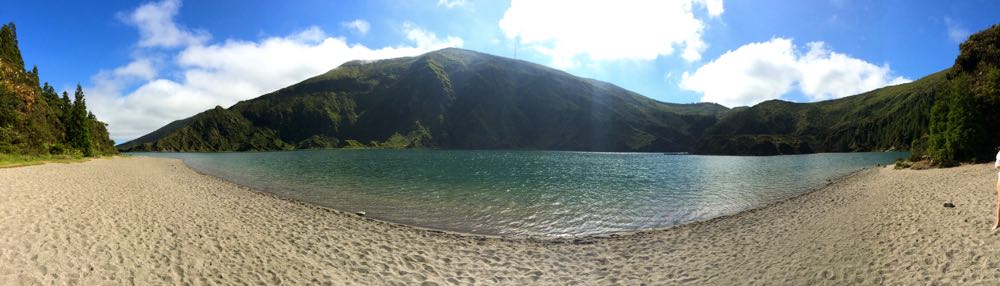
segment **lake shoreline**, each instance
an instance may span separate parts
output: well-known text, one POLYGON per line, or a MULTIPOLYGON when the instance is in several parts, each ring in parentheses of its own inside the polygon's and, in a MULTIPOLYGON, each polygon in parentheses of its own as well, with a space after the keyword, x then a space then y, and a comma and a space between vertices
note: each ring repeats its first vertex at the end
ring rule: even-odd
MULTIPOLYGON (((189 169, 200 175, 209 177, 232 184, 253 192, 287 202, 320 209, 345 215, 354 215, 362 219, 378 223, 411 228, 424 231, 469 237, 480 237, 497 239, 545 241, 557 243, 577 242, 585 241, 590 242, 596 239, 612 239, 624 236, 635 235, 648 232, 666 231, 687 225, 707 223, 720 219, 737 216, 743 213, 774 206, 823 189, 838 182, 844 181, 864 172, 872 170, 877 167, 866 167, 854 172, 828 180, 826 184, 803 193, 731 214, 665 227, 597 234, 549 236, 541 235, 508 235, 475 233, 427 227, 381 219, 324 206, 293 198, 287 197, 261 190, 199 170, 180 160, 189 169)), ((806 154, 793 154, 797 156, 806 154)))
POLYGON ((374 283, 499 284, 722 284, 775 283, 779 284, 854 283, 862 284, 967 283, 1000 280, 1000 258, 988 254, 1000 248, 997 233, 990 231, 995 197, 995 173, 988 165, 971 165, 948 169, 916 171, 874 168, 852 174, 818 190, 738 214, 669 228, 603 236, 548 239, 482 236, 431 230, 377 221, 252 190, 194 171, 179 160, 136 157, 93 160, 75 164, 49 164, 0 170, 0 191, 0 232, 0 284, 94 284, 132 281, 137 284, 209 283, 370 284, 374 283), (944 202, 955 203, 955 208, 941 207, 944 202))
POLYGON ((452 150, 444 151, 339 151, 320 150, 313 152, 136 154, 143 156, 182 159, 186 165, 201 172, 236 184, 288 198, 351 213, 365 212, 367 217, 390 222, 448 231, 496 236, 577 237, 661 229, 733 214, 815 190, 863 168, 875 166, 906 154, 892 153, 821 154, 774 157, 667 156, 655 154, 631 154, 532 151, 528 152, 452 150))

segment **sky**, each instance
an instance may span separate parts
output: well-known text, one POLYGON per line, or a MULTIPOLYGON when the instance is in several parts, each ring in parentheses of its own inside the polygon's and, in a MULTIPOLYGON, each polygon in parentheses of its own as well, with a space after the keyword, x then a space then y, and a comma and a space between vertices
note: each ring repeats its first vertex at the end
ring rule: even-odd
POLYGON ((76 2, 38 0, 6 2, 0 13, 0 22, 15 22, 25 64, 39 66, 40 77, 58 89, 72 91, 76 84, 83 85, 89 109, 109 126, 112 138, 121 144, 175 121, 217 106, 227 107, 326 72, 349 60, 412 56, 448 47, 457 47, 534 62, 581 76, 609 82, 660 101, 676 103, 713 102, 731 107, 752 105, 772 98, 802 103, 829 100, 918 79, 949 67, 958 53, 958 46, 970 34, 1000 22, 1000 0, 931 1, 777 0, 548 1, 400 0, 344 1, 314 0, 280 1, 223 0, 97 1, 76 2))

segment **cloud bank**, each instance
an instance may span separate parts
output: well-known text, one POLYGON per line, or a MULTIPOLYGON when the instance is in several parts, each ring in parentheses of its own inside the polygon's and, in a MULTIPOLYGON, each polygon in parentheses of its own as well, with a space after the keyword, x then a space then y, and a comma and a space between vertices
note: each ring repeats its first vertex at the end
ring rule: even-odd
POLYGON ((585 56, 593 60, 652 60, 660 56, 669 56, 678 51, 681 57, 689 62, 698 61, 707 46, 702 37, 706 24, 694 14, 699 12, 711 17, 718 17, 724 12, 722 0, 642 1, 631 1, 626 4, 610 1, 533 1, 513 0, 498 24, 505 36, 552 58, 555 67, 571 67, 578 64, 578 57, 585 56))
MULTIPOLYGON (((180 1, 166 0, 145 4, 121 17, 125 22, 136 27, 140 35, 131 63, 108 70, 103 70, 92 76, 92 86, 87 87, 88 100, 94 113, 109 125, 111 137, 120 143, 148 133, 172 121, 185 118, 218 105, 227 107, 241 100, 253 98, 327 71, 347 61, 357 59, 370 60, 417 55, 446 47, 462 47, 463 40, 456 37, 441 37, 408 23, 401 28, 408 44, 374 49, 357 43, 349 43, 345 38, 333 36, 314 26, 296 33, 252 41, 232 39, 216 43, 210 43, 211 36, 205 31, 194 31, 177 24, 174 19, 181 5, 180 1)), ((369 26, 356 25, 357 32, 367 30, 369 26)))
POLYGON ((792 39, 776 38, 765 42, 751 43, 727 52, 716 59, 702 66, 692 73, 684 72, 679 86, 683 89, 703 93, 702 102, 715 102, 729 107, 753 105, 767 100, 778 99, 791 91, 799 91, 811 101, 828 100, 861 93, 885 86, 905 83, 912 80, 899 76, 893 76, 890 67, 886 64, 880 66, 833 51, 823 42, 809 42, 804 52, 793 44, 792 39))

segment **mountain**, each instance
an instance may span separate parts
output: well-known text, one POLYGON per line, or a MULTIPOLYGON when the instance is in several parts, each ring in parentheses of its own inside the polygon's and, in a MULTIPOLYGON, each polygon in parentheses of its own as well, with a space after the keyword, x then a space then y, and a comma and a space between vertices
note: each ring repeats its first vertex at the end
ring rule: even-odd
POLYGON ((992 160, 1000 145, 1000 102, 1000 24, 971 35, 960 47, 960 53, 952 67, 910 83, 887 87, 857 95, 834 100, 812 103, 794 103, 776 100, 761 103, 752 107, 734 109, 726 114, 700 138, 692 152, 702 154, 768 155, 819 152, 842 152, 896 150, 910 150, 913 161, 930 158, 933 165, 949 166, 962 162, 982 162, 992 160))
POLYGON ((113 141, 109 139, 106 126, 87 110, 82 89, 78 84, 75 94, 75 101, 71 101, 68 94, 64 91, 62 99, 58 96, 54 89, 46 83, 40 87, 39 73, 37 67, 27 72, 17 41, 16 26, 12 23, 0 26, 0 154, 34 155, 53 154, 57 155, 92 156, 117 153, 113 141))
POLYGON ((577 77, 564 72, 528 62, 459 49, 449 48, 428 53, 420 56, 373 61, 351 61, 323 74, 271 93, 224 108, 217 107, 189 118, 173 122, 149 134, 118 146, 123 151, 236 151, 344 147, 492 149, 532 149, 610 151, 689 151, 704 130, 715 123, 719 115, 729 109, 715 103, 673 104, 656 101, 605 82, 577 77))
POLYGON ((926 134, 932 105, 936 96, 945 89, 947 69, 913 82, 881 88, 861 94, 833 100, 811 103, 795 103, 778 100, 766 101, 752 107, 734 110, 721 118, 717 124, 709 128, 693 149, 696 154, 762 155, 793 154, 820 152, 839 152, 901 150, 909 149, 913 141, 926 134))
POLYGON ((1000 112, 1000 92, 1000 26, 995 25, 968 38, 953 66, 910 83, 887 87, 844 98, 812 103, 794 103, 775 99, 752 106, 729 109, 713 103, 673 104, 656 101, 604 82, 574 76, 536 64, 459 49, 446 49, 415 57, 366 62, 354 61, 311 79, 227 108, 218 107, 187 119, 176 121, 150 134, 117 147, 129 151, 231 151, 345 147, 493 149, 537 149, 615 151, 683 151, 701 154, 758 155, 897 150, 910 150, 914 159, 929 158, 938 166, 990 159, 1000 142, 1000 112))

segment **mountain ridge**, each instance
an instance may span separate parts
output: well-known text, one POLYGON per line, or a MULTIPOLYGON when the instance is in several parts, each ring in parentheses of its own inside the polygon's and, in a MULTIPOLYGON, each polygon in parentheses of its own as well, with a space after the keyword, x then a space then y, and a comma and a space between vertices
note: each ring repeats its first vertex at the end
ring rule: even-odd
POLYGON ((909 150, 914 140, 926 134, 932 104, 946 83, 947 69, 908 83, 884 87, 863 93, 838 99, 807 103, 796 103, 779 100, 769 100, 753 106, 731 112, 708 130, 695 148, 695 153, 717 155, 771 155, 822 152, 839 152, 909 150))
POLYGON ((203 114, 173 122, 154 132, 117 147, 129 151, 220 151, 275 150, 321 147, 376 147, 399 148, 412 147, 478 149, 540 149, 606 151, 688 151, 705 127, 712 124, 725 107, 712 103, 682 104, 665 103, 650 99, 612 84, 573 76, 565 72, 532 63, 462 49, 448 48, 418 56, 372 61, 349 61, 325 73, 253 99, 241 101, 228 108, 250 122, 252 126, 199 129, 187 124, 210 116, 203 114), (253 130, 249 127, 274 131, 273 137, 266 131, 260 134, 271 142, 267 146, 242 143, 232 146, 225 144, 224 133, 231 132, 245 135, 253 130))
POLYGON ((445 49, 414 57, 369 61, 351 61, 320 75, 271 93, 237 103, 229 109, 217 109, 216 114, 228 110, 232 121, 247 120, 236 127, 183 133, 171 132, 198 116, 173 123, 118 147, 128 151, 220 151, 347 147, 481 149, 534 149, 603 151, 680 152, 720 155, 769 155, 835 152, 910 150, 912 160, 930 159, 933 164, 946 165, 987 160, 1000 140, 1000 127, 992 127, 1000 113, 981 112, 982 107, 992 108, 1000 104, 1000 25, 972 34, 961 46, 955 65, 912 82, 882 88, 837 99, 803 104, 773 99, 748 107, 727 108, 713 103, 677 104, 657 101, 606 82, 583 78, 533 63, 454 48, 445 49), (218 139, 230 131, 250 140, 233 147, 218 139))

